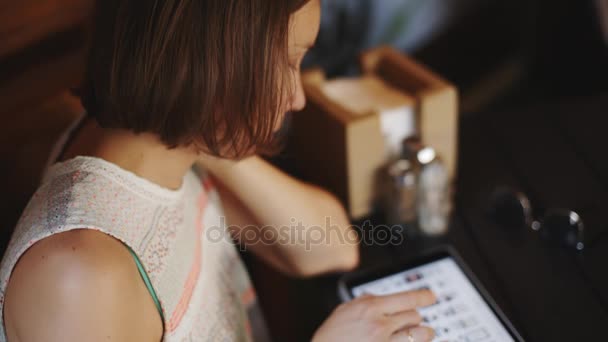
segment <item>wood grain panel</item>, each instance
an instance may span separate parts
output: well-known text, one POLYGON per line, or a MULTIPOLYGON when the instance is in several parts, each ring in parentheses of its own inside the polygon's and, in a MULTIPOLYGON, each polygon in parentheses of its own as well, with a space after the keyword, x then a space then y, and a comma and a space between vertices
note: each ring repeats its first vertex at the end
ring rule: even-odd
POLYGON ((93 0, 10 0, 0 0, 0 58, 17 52, 36 42, 40 41, 52 34, 68 30, 85 22, 92 10, 93 0))
POLYGON ((86 26, 94 0, 0 0, 0 187, 3 191, 0 195, 0 247, 4 247, 23 208, 37 186, 45 164, 54 142, 62 131, 82 110, 79 101, 69 93, 68 89, 79 85, 83 77, 86 51, 86 26))

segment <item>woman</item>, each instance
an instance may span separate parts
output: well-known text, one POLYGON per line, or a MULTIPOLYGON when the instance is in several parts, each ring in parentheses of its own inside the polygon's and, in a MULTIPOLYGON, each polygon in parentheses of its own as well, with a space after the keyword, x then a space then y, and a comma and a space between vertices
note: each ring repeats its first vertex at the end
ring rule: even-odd
MULTIPOLYGON (((285 112, 301 110, 305 103, 299 77, 299 64, 318 34, 320 0, 168 0, 164 1, 98 0, 93 43, 82 100, 88 112, 59 146, 41 185, 22 215, 0 267, 3 341, 146 341, 263 340, 268 338, 246 271, 227 235, 228 230, 260 258, 286 273, 301 276, 351 269, 358 263, 357 245, 340 243, 339 237, 350 233, 343 208, 325 191, 290 178, 254 155, 275 150, 273 138, 285 112), (281 241, 281 226, 323 227, 327 216, 333 221, 328 243, 312 245, 302 241, 281 241), (243 227, 260 226, 261 239, 243 233, 243 227)), ((349 339, 427 341, 432 333, 419 325, 421 319, 414 309, 435 299, 426 291, 381 298, 367 297, 339 307, 315 335, 318 341, 349 339)))

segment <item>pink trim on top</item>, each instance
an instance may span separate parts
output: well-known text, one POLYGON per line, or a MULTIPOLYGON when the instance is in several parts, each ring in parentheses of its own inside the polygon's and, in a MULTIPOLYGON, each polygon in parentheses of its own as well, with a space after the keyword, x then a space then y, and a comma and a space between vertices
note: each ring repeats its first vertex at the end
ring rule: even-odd
POLYGON ((171 318, 166 323, 166 332, 173 332, 178 326, 187 310, 189 304, 201 270, 202 254, 202 236, 204 228, 203 225, 203 215, 208 203, 208 199, 207 195, 204 191, 199 197, 198 202, 200 208, 197 217, 197 234, 198 238, 195 244, 195 249, 194 262, 184 286, 184 290, 176 307, 171 318))

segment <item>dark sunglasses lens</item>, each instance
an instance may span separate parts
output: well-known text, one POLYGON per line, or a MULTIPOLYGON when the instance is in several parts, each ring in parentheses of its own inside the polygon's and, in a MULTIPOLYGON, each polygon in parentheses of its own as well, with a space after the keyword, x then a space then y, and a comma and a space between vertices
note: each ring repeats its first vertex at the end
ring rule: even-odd
POLYGON ((530 207, 528 199, 521 194, 505 188, 501 188, 493 192, 493 193, 490 199, 490 213, 494 221, 501 226, 509 228, 518 228, 527 226, 531 220, 530 213, 530 207))
POLYGON ((541 223, 541 227, 540 232, 543 238, 566 247, 573 248, 577 250, 584 250, 584 240, 583 242, 584 228, 583 223, 580 217, 577 213, 570 211, 557 211, 547 213, 541 223))

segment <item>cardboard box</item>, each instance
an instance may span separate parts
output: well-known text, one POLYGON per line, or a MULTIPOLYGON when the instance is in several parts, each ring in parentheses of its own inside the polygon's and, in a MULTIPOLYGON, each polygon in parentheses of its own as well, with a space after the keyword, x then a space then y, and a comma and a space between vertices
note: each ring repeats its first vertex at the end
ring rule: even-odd
POLYGON ((435 148, 449 170, 452 182, 456 176, 458 125, 458 95, 454 87, 408 57, 389 47, 382 47, 364 54, 361 59, 362 77, 358 80, 327 80, 321 70, 306 71, 301 77, 308 102, 305 111, 293 115, 288 150, 302 176, 307 180, 330 190, 342 200, 351 218, 358 219, 370 214, 374 202, 377 170, 387 162, 387 145, 383 131, 389 122, 395 123, 394 119, 385 121, 386 112, 396 108, 405 110, 404 105, 410 105, 415 115, 416 131, 424 144, 435 148))

